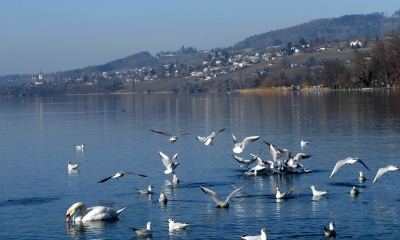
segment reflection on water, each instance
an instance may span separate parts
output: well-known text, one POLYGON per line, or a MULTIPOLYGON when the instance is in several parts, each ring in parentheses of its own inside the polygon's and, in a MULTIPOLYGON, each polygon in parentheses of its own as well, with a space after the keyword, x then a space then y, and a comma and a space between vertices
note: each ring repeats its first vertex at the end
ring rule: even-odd
POLYGON ((86 222, 75 222, 72 224, 66 223, 68 235, 76 239, 80 239, 82 237, 88 237, 90 238, 99 235, 104 234, 105 228, 108 227, 112 227, 116 224, 112 224, 113 221, 90 221, 86 222))

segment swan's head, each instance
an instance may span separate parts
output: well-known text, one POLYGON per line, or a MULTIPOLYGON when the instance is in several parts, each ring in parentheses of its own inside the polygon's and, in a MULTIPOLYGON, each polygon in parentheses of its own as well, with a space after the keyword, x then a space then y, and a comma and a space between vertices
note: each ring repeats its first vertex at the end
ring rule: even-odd
POLYGON ((67 210, 66 215, 66 222, 68 222, 71 217, 74 216, 77 210, 86 210, 86 209, 85 205, 81 202, 78 202, 74 204, 67 210))

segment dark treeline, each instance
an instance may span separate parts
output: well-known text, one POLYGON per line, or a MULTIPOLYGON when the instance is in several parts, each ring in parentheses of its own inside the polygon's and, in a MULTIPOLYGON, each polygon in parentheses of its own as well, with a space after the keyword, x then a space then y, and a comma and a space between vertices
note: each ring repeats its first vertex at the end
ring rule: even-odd
POLYGON ((273 87, 297 85, 308 86, 322 85, 323 87, 348 88, 377 87, 390 87, 399 82, 400 78, 400 38, 399 34, 393 34, 382 39, 374 41, 374 46, 371 51, 359 51, 358 48, 354 48, 353 57, 348 61, 340 61, 336 59, 326 59, 318 61, 313 57, 308 58, 303 64, 303 66, 295 69, 290 69, 290 62, 284 57, 280 63, 270 69, 268 76, 264 77, 259 85, 266 87, 273 87))

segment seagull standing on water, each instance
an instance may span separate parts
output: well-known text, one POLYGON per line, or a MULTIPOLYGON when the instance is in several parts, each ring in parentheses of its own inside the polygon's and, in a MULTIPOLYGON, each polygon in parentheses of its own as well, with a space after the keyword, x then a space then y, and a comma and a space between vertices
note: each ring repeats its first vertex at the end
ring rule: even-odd
POLYGON ((172 173, 174 169, 178 166, 179 163, 177 161, 178 154, 175 154, 173 157, 172 162, 169 158, 169 157, 160 151, 159 150, 159 154, 163 163, 166 168, 167 169, 163 172, 166 174, 172 173))
POLYGON ((176 223, 173 218, 169 218, 167 222, 169 222, 169 230, 181 229, 185 229, 186 227, 190 225, 190 223, 176 223))
POLYGON ((335 226, 334 222, 330 222, 330 225, 328 230, 324 225, 324 231, 325 237, 335 237, 336 235, 336 233, 334 229, 334 224, 335 226))
POLYGON ((155 225, 150 222, 147 223, 147 228, 145 229, 129 228, 133 231, 139 236, 150 236, 152 235, 152 231, 151 227, 155 225))
POLYGON ((311 186, 312 192, 313 192, 313 196, 318 197, 326 195, 329 191, 330 190, 324 191, 319 191, 315 189, 315 186, 311 186))
POLYGON ((287 196, 293 192, 292 190, 291 190, 287 192, 283 192, 281 193, 279 189, 280 188, 275 189, 277 190, 276 197, 278 199, 283 199, 289 197, 287 196))
POLYGON ((217 132, 212 132, 209 136, 205 137, 203 137, 197 136, 196 139, 201 142, 205 142, 205 145, 209 145, 211 146, 213 145, 212 141, 216 135, 220 132, 224 131, 226 129, 224 128, 222 129, 217 132))
POLYGON ((268 238, 267 239, 267 234, 265 233, 269 232, 269 230, 265 228, 261 229, 261 235, 257 236, 253 236, 238 234, 242 239, 249 240, 267 240, 268 238))
POLYGON ((75 150, 84 150, 85 144, 80 144, 82 145, 74 145, 75 150))
POLYGON ((68 170, 79 170, 77 169, 80 164, 71 164, 69 161, 68 164, 68 170))
POLYGON ((184 135, 192 133, 193 132, 185 132, 178 135, 172 135, 167 132, 160 131, 156 130, 149 130, 156 133, 159 133, 165 135, 169 137, 169 140, 171 143, 172 144, 178 140, 178 137, 184 135))
POLYGON ((381 168, 378 170, 377 174, 374 179, 373 183, 375 183, 382 175, 388 171, 397 171, 395 170, 399 171, 399 168, 397 166, 389 165, 387 167, 381 168))
POLYGON ((364 167, 370 171, 368 167, 364 164, 362 160, 358 158, 349 157, 343 160, 339 160, 336 164, 330 176, 330 178, 332 178, 336 172, 337 172, 339 168, 345 164, 350 164, 350 165, 356 162, 358 162, 365 166, 364 167))
POLYGON ((148 178, 148 176, 140 174, 138 174, 130 172, 117 172, 117 173, 113 175, 102 180, 98 181, 98 183, 102 183, 108 181, 108 180, 113 178, 116 179, 117 179, 125 175, 126 174, 134 174, 139 176, 142 177, 148 178))
POLYGON ((259 136, 254 136, 246 137, 242 142, 238 142, 236 139, 236 138, 232 133, 234 146, 233 151, 236 153, 241 153, 243 150, 248 144, 257 140, 261 137, 259 136))
POLYGON ((201 190, 212 198, 218 205, 218 207, 223 208, 227 208, 229 207, 229 203, 228 202, 231 197, 242 189, 244 188, 242 187, 240 188, 235 190, 231 193, 228 196, 224 202, 214 191, 213 191, 204 187, 200 186, 201 190))

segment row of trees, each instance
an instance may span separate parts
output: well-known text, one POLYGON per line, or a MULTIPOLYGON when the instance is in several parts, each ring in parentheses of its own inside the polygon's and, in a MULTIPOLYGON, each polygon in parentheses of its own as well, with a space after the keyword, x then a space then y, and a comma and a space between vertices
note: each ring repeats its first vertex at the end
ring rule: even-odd
POLYGON ((354 50, 353 56, 349 62, 340 61, 336 59, 330 60, 325 59, 318 61, 312 57, 303 63, 303 67, 299 68, 291 69, 290 64, 287 58, 283 58, 279 64, 271 68, 270 72, 267 77, 264 77, 260 84, 257 78, 254 81, 254 86, 261 85, 267 87, 280 86, 303 85, 311 86, 314 85, 319 85, 331 87, 338 86, 342 88, 367 87, 373 87, 390 86, 400 80, 400 38, 398 34, 394 34, 384 39, 375 41, 375 45, 370 52, 354 50))

